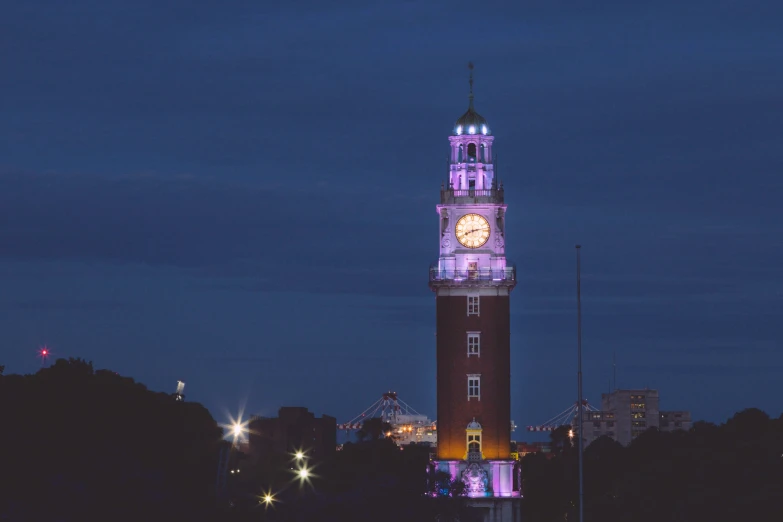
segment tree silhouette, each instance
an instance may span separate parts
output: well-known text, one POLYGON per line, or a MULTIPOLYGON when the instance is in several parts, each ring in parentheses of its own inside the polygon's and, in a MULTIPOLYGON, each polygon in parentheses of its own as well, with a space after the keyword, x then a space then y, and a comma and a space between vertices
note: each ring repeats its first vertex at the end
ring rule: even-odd
POLYGON ((176 513, 200 519, 213 505, 210 495, 214 487, 217 450, 221 431, 206 409, 196 403, 176 402, 166 393, 155 393, 131 379, 107 370, 94 370, 92 363, 79 359, 59 359, 50 367, 41 369, 34 375, 7 375, 0 379, 0 410, 3 414, 0 430, 0 484, 0 520, 12 513, 23 513, 26 520, 161 520, 176 513))
MULTIPOLYGON (((783 416, 774 420, 757 408, 740 411, 721 425, 697 421, 689 431, 661 432, 652 428, 641 434, 626 448, 606 437, 599 438, 584 450, 585 521, 608 522, 633 520, 639 522, 667 520, 682 521, 707 520, 714 522, 745 520, 760 522, 783 520, 783 416)), ((573 519, 577 499, 576 453, 568 442, 566 429, 552 433, 553 451, 550 459, 541 453, 527 455, 522 460, 525 516, 532 522, 573 519)))
POLYGON ((576 439, 575 431, 568 425, 561 425, 554 429, 550 434, 551 449, 552 453, 559 456, 568 453, 571 449, 575 447, 576 439))
POLYGON ((356 432, 359 441, 370 440, 376 440, 386 436, 391 437, 392 431, 392 426, 379 417, 372 417, 367 419, 362 423, 362 427, 356 432))

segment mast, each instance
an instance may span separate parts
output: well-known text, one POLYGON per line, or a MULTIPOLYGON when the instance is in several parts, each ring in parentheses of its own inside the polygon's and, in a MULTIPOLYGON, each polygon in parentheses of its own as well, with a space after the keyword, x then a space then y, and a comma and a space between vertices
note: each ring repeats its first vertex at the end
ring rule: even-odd
POLYGON ((616 378, 616 352, 613 351, 613 384, 611 392, 617 389, 616 378))
POLYGON ((578 406, 579 410, 578 425, 578 463, 579 485, 579 522, 584 522, 583 511, 584 504, 583 479, 583 429, 584 415, 582 385, 582 362, 581 343, 582 339, 581 328, 581 277, 580 254, 581 245, 576 245, 576 254, 577 270, 576 279, 577 283, 576 287, 577 307, 577 346, 578 368, 578 406))

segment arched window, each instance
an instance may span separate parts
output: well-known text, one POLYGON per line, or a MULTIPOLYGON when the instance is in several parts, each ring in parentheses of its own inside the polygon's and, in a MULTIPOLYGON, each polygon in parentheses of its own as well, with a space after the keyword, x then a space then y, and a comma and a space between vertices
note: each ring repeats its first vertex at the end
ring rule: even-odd
POLYGON ((463 156, 464 158, 464 152, 463 145, 460 145, 458 151, 458 155, 457 162, 460 163, 464 161, 463 156))
POLYGON ((487 151, 486 146, 485 144, 481 144, 481 161, 483 162, 487 162, 487 154, 486 156, 487 151))
MULTIPOLYGON (((482 458, 481 438, 482 428, 480 424, 474 418, 468 425, 466 429, 466 437, 467 447, 466 458, 469 460, 481 460, 482 458)), ((474 375, 476 382, 478 381, 478 376, 474 375)))
POLYGON ((475 143, 470 143, 468 146, 468 153, 469 161, 471 161, 475 162, 476 158, 477 148, 475 143))
POLYGON ((468 435, 468 453, 481 453, 481 446, 480 435, 476 434, 468 435))

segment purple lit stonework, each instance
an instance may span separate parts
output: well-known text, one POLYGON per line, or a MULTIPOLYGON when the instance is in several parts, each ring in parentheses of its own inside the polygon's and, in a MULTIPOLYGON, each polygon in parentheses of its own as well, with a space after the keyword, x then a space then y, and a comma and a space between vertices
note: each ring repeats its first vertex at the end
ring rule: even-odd
POLYGON ((507 209, 502 184, 496 179, 492 137, 488 122, 473 109, 472 78, 469 109, 455 124, 449 140, 451 149, 448 179, 441 187, 440 202, 437 206, 439 257, 430 267, 429 283, 436 296, 437 348, 437 399, 438 439, 436 469, 464 482, 469 505, 485 508, 489 521, 521 521, 519 463, 511 457, 510 380, 510 294, 516 284, 516 269, 505 258, 506 235, 505 218, 507 209))

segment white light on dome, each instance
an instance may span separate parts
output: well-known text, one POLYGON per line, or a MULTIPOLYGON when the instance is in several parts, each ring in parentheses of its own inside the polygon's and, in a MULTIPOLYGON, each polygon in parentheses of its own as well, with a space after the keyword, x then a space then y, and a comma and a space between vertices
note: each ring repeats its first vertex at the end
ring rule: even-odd
POLYGON ((468 130, 469 134, 475 134, 476 132, 475 126, 471 125, 468 130))
POLYGON ((482 134, 486 135, 488 131, 487 127, 486 125, 482 125, 482 134))
POLYGON ((456 133, 457 135, 461 135, 463 130, 461 125, 458 125, 456 129, 456 133))

